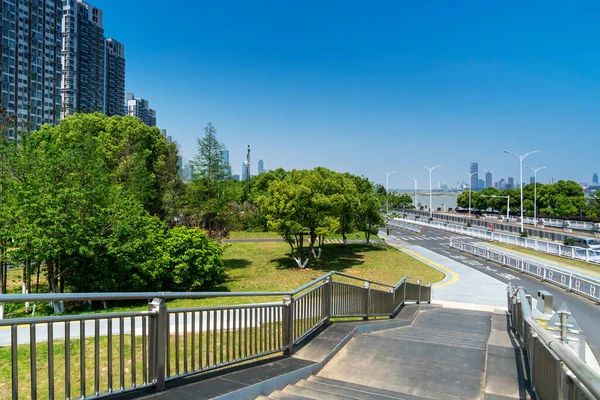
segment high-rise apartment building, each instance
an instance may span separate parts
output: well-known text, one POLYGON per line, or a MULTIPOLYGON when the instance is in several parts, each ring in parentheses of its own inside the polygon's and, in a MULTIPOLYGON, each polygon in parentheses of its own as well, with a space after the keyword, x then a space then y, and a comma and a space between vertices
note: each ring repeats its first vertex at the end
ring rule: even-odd
POLYGON ((264 172, 264 165, 263 160, 259 160, 258 163, 258 174, 260 174, 264 172))
POLYGON ((142 122, 151 127, 156 126, 156 114, 155 110, 149 108, 149 102, 142 98, 135 98, 133 93, 127 93, 126 98, 127 115, 139 118, 142 122))
POLYGON ((598 173, 594 173, 593 176, 592 183, 594 186, 598 186, 599 183, 598 178, 598 173))
POLYGON ((221 153, 221 161, 225 171, 225 177, 227 178, 231 178, 232 173, 230 164, 229 159, 229 150, 227 149, 223 149, 221 153))
POLYGON ((473 189, 477 189, 478 187, 478 163, 473 161, 470 165, 470 173, 472 174, 470 178, 470 188, 473 189))
POLYGON ((530 184, 534 184, 535 182, 535 177, 533 176, 531 177, 530 178, 530 184))
POLYGON ((62 1, 56 0, 35 1, 31 0, 1 0, 1 13, 2 39, 0 46, 2 55, 0 73, 0 105, 6 109, 7 115, 15 120, 7 127, 2 128, 9 139, 17 141, 19 133, 35 130, 45 123, 53 124, 57 122, 60 111, 61 35, 62 1))
POLYGON ((105 39, 105 86, 104 90, 105 96, 104 104, 105 102, 106 115, 111 116, 115 115, 120 116, 124 115, 125 107, 125 64, 124 45, 112 38, 105 39))
POLYGON ((106 113, 105 85, 105 44, 104 31, 102 26, 103 14, 101 10, 81 0, 63 0, 63 49, 62 64, 63 68, 62 79, 62 115, 67 116, 79 112, 97 112, 106 113))
POLYGON ((485 176, 485 188, 492 188, 493 186, 492 176, 492 172, 489 170, 487 170, 485 176))

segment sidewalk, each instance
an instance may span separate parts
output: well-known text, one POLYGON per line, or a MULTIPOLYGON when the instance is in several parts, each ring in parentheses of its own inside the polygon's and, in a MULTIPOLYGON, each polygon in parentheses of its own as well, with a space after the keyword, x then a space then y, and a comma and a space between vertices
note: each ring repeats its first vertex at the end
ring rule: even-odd
POLYGON ((411 256, 441 271, 446 274, 446 278, 437 284, 432 285, 432 303, 442 304, 446 307, 469 309, 491 312, 495 309, 507 309, 506 287, 504 283, 485 274, 471 267, 422 247, 413 245, 405 245, 393 238, 386 238, 386 243, 411 256))
POLYGON ((492 242, 478 242, 478 244, 492 248, 514 256, 536 261, 541 262, 553 268, 585 277, 595 280, 600 280, 600 272, 571 265, 565 258, 565 262, 551 260, 544 257, 546 254, 541 252, 539 256, 507 248, 498 245, 492 242))

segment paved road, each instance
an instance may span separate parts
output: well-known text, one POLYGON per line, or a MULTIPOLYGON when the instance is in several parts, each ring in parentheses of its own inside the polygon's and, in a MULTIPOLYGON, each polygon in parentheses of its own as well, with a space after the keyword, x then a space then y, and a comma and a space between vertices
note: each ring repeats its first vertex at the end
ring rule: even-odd
MULTIPOLYGON (((446 232, 428 228, 423 228, 423 236, 404 230, 392 228, 390 234, 407 245, 418 245, 440 255, 445 256, 506 284, 510 282, 517 286, 522 286, 526 289, 535 297, 538 290, 547 290, 554 295, 553 309, 557 310, 565 301, 585 333, 589 345, 596 358, 600 359, 600 317, 600 306, 575 294, 525 275, 516 273, 512 270, 484 260, 469 255, 450 248, 448 244, 450 235, 446 232)), ((480 239, 462 237, 477 243, 480 239)))

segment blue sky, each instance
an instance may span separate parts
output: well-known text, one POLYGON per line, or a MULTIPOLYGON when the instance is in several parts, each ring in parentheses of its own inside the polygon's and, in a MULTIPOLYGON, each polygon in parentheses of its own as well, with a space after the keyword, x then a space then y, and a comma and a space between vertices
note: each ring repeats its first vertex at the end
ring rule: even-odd
POLYGON ((378 1, 370 2, 340 1, 199 1, 173 2, 153 0, 98 0, 91 3, 103 10, 105 34, 126 44, 126 90, 147 99, 157 112, 157 122, 179 143, 181 155, 189 159, 197 153, 196 140, 209 120, 218 128, 218 138, 228 147, 234 172, 240 173, 247 143, 252 146, 252 173, 256 172, 258 159, 263 159, 267 169, 324 167, 366 176, 379 183, 385 183, 384 171, 398 171, 390 177, 390 188, 410 188, 414 176, 424 188, 429 174, 419 165, 444 165, 434 172, 433 183, 466 181, 470 161, 479 162, 480 179, 487 169, 493 170, 494 180, 510 175, 518 177, 518 161, 500 151, 504 149, 522 153, 538 149, 542 151, 528 158, 524 165, 548 167, 537 175, 540 182, 547 182, 550 177, 590 182, 592 174, 600 169, 597 153, 600 143, 600 22, 600 3, 559 1, 378 1))

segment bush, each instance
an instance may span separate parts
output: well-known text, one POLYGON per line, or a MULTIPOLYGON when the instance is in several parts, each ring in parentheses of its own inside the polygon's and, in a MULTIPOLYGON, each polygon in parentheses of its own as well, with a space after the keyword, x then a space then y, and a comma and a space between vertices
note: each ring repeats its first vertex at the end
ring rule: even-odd
POLYGON ((528 238, 528 235, 526 231, 524 231, 520 233, 520 237, 526 238, 527 236, 528 238))
POLYGON ((472 223, 471 222, 467 222, 466 227, 468 228, 472 227, 472 223))
POLYGON ((564 242, 564 245, 569 246, 575 246, 576 242, 574 238, 570 237, 567 237, 564 242))

